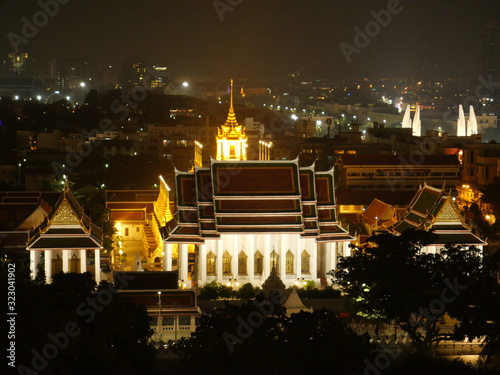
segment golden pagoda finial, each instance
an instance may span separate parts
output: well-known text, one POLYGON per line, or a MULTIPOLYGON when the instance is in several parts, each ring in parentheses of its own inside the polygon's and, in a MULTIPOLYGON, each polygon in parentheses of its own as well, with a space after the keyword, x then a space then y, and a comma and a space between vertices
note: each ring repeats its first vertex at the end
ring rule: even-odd
POLYGON ((233 79, 231 79, 230 82, 230 105, 228 114, 227 119, 225 125, 230 126, 238 126, 238 125, 235 114, 233 104, 233 79))
POLYGON ((230 82, 230 111, 233 111, 234 113, 233 104, 233 80, 231 77, 230 82))
POLYGON ((247 160, 246 150, 247 144, 247 137, 245 134, 245 126, 238 124, 234 110, 233 101, 233 78, 230 81, 230 103, 228 115, 225 123, 220 126, 216 137, 217 147, 217 153, 216 160, 247 160))

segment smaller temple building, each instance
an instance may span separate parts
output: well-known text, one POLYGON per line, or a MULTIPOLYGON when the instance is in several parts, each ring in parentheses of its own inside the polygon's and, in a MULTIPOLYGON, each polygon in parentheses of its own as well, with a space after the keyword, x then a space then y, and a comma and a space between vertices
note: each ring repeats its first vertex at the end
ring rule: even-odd
POLYGON ((88 271, 92 273, 97 283, 101 282, 101 253, 103 249, 102 240, 103 235, 102 230, 93 224, 80 205, 67 185, 52 210, 43 223, 31 232, 27 241, 26 248, 30 255, 30 265, 32 277, 36 278, 42 264, 47 284, 51 282, 53 275, 59 272, 72 272, 83 273, 88 271))

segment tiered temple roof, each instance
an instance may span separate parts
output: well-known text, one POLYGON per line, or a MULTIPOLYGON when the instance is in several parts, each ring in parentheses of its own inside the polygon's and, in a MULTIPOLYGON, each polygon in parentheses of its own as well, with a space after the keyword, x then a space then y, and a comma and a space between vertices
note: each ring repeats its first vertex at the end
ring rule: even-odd
POLYGON ((337 223, 334 189, 333 170, 322 172, 314 172, 314 166, 303 168, 299 167, 298 160, 274 161, 222 161, 212 160, 210 168, 195 168, 194 172, 184 172, 176 171, 177 211, 175 218, 168 223, 164 233, 167 242, 178 243, 203 243, 205 239, 219 238, 221 233, 243 234, 248 233, 297 233, 304 237, 314 237, 319 242, 326 242, 348 240, 352 238, 337 223))
POLYGON ((424 184, 417 192, 406 211, 402 216, 400 220, 388 229, 397 234, 401 234, 404 230, 412 228, 414 229, 433 230, 437 237, 433 245, 443 245, 450 243, 469 245, 487 245, 463 219, 454 200, 446 191, 424 184))
POLYGON ((59 250, 80 249, 85 250, 98 249, 102 248, 102 230, 92 223, 90 219, 84 212, 82 208, 68 187, 66 187, 46 221, 36 229, 28 241, 27 246, 27 250, 59 250))

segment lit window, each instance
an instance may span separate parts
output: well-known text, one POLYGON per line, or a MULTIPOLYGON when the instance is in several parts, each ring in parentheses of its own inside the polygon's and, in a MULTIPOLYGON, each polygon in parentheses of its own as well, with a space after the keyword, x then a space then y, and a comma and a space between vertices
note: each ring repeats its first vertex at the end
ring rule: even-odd
POLYGON ((286 273, 289 274, 294 274, 294 256, 293 254, 289 249, 286 254, 286 273))
POLYGON ((241 275, 247 275, 247 256, 242 250, 239 254, 238 259, 238 274, 241 275))
POLYGON ((254 256, 254 274, 257 275, 262 275, 263 271, 263 255, 257 250, 254 256))
POLYGON ((207 275, 216 275, 216 258, 215 254, 211 251, 207 254, 207 275))
POLYGON ((309 274, 310 272, 310 257, 309 253, 305 250, 304 250, 301 255, 301 273, 305 274, 309 274))
POLYGON ((232 274, 232 269, 231 265, 232 261, 232 257, 227 250, 226 250, 223 256, 223 273, 224 275, 228 275, 232 274))

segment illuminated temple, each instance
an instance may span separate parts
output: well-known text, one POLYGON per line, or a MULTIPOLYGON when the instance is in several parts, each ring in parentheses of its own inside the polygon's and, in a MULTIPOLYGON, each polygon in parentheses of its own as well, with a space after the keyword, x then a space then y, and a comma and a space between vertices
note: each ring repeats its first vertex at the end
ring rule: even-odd
POLYGON ((326 283, 326 272, 335 268, 337 257, 348 254, 348 243, 352 239, 344 229, 340 227, 337 220, 333 170, 318 172, 313 165, 300 168, 298 160, 247 160, 247 139, 244 126, 238 124, 233 108, 232 81, 229 113, 226 122, 220 126, 216 137, 217 149, 216 159, 211 159, 209 167, 196 166, 190 172, 176 171, 176 214, 162 229, 164 241, 163 270, 178 270, 180 280, 188 286, 201 285, 214 280, 226 284, 236 285, 249 282, 260 287, 274 268, 286 285, 291 285, 304 280, 311 280, 319 285, 326 283))

